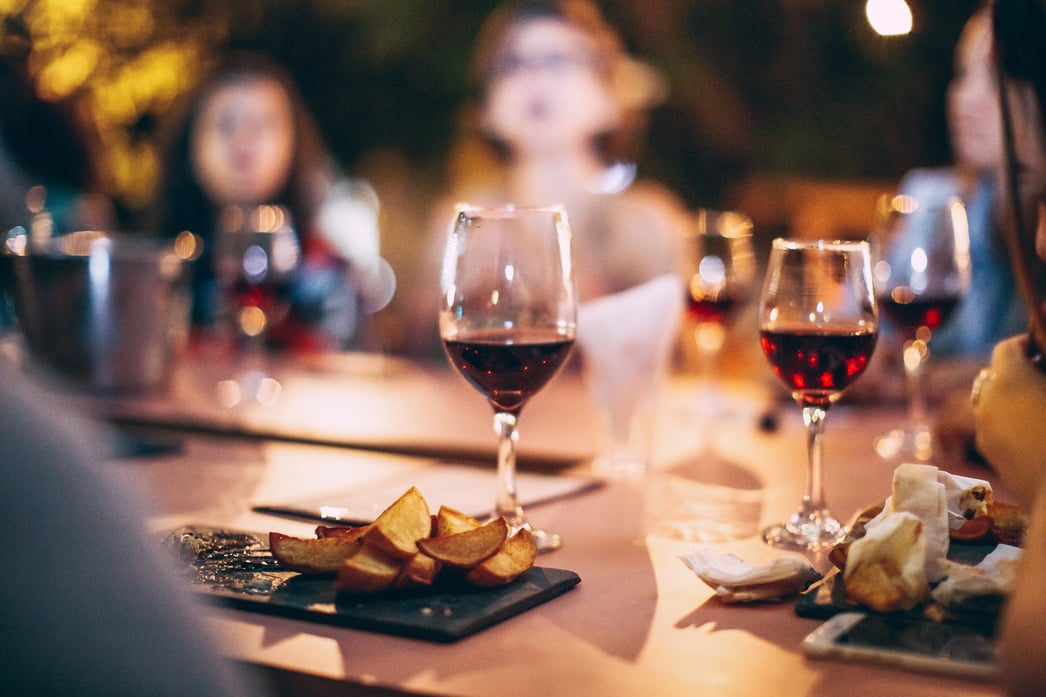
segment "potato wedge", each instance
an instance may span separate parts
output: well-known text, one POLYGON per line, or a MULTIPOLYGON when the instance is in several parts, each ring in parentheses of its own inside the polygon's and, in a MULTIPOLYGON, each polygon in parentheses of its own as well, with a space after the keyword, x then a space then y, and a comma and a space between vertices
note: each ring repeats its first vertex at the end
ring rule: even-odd
POLYGON ((269 547, 273 557, 285 568, 303 573, 334 573, 338 571, 345 560, 355 554, 362 546, 362 539, 343 536, 320 538, 300 538, 277 532, 269 532, 269 547))
POLYGON ((389 555, 374 547, 364 544, 357 553, 345 560, 339 569, 334 585, 337 592, 354 593, 375 593, 391 587, 396 580, 403 566, 403 560, 389 555))
POLYGON ((441 537, 473 529, 481 526, 480 521, 471 516, 451 507, 443 505, 439 509, 435 517, 434 536, 441 537))
POLYGON ((504 585, 514 580, 533 566, 537 555, 536 545, 530 532, 525 528, 519 530, 504 542, 497 553, 478 564, 466 574, 465 581, 476 586, 489 587, 504 585))
POLYGON ((506 539, 509 527, 503 517, 499 517, 479 527, 450 535, 421 539, 417 541, 418 548, 424 553, 452 567, 464 568, 471 567, 496 553, 506 539))
POLYGON ((423 586, 431 586, 435 580, 442 566, 441 562, 423 553, 419 552, 405 561, 399 574, 393 584, 393 588, 407 588, 423 586))
POLYGON ((375 519, 364 536, 368 545, 372 545, 389 555, 402 559, 409 558, 418 552, 417 540, 429 537, 432 527, 432 519, 427 502, 416 487, 411 487, 375 519))
POLYGON ((316 537, 320 538, 331 537, 344 537, 353 539, 357 539, 366 533, 370 525, 345 526, 341 525, 328 526, 324 525, 318 525, 315 530, 316 537))

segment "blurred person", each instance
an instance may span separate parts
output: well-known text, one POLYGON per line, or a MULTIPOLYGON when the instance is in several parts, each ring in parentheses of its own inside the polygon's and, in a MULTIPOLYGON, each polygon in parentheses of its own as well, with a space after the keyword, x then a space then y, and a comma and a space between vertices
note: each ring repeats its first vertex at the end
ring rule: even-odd
POLYGON ((159 537, 148 533, 141 496, 107 468, 102 458, 108 448, 102 433, 67 415, 51 397, 35 387, 16 366, 0 360, 0 408, 6 416, 0 423, 0 440, 5 444, 0 460, 0 526, 5 532, 5 588, 0 597, 0 629, 5 645, 0 675, 6 695, 49 695, 184 695, 226 697, 265 694, 218 653, 216 643, 205 629, 202 610, 175 573, 173 561, 162 550, 159 537))
MULTIPOLYGON (((647 110, 662 96, 663 88, 656 74, 629 57, 618 34, 606 23, 597 7, 586 0, 526 0, 503 5, 488 18, 478 35, 471 76, 478 93, 470 125, 463 133, 449 198, 435 210, 436 260, 440 257, 453 202, 464 201, 476 205, 564 205, 572 228, 575 273, 581 302, 628 289, 665 273, 682 273, 682 240, 687 222, 684 206, 664 185, 637 178, 633 159, 647 110)), ((415 324, 425 329, 424 347, 432 342, 438 284, 434 274, 412 289, 420 300, 411 304, 427 314, 415 324)))
POLYGON ((389 265, 380 257, 379 206, 377 195, 366 181, 344 177, 329 152, 288 71, 260 54, 230 54, 199 86, 171 146, 158 207, 160 232, 171 237, 187 229, 203 239, 203 254, 194 266, 194 325, 213 326, 221 300, 214 253, 223 212, 259 205, 280 205, 288 211, 301 248, 301 262, 288 285, 289 314, 266 334, 277 346, 307 350, 335 350, 364 347, 377 339, 368 336, 364 318, 386 306, 396 285, 389 265))
MULTIPOLYGON (((959 302, 949 319, 933 332, 930 348, 935 356, 965 356, 986 357, 996 342, 1020 331, 1026 322, 1026 308, 1018 290, 1002 232, 1003 217, 998 194, 1003 162, 1003 132, 992 52, 991 20, 990 7, 983 4, 966 23, 956 46, 954 72, 947 91, 946 114, 954 160, 954 166, 934 169, 916 169, 906 174, 899 185, 899 192, 942 205, 953 195, 964 202, 968 219, 972 276, 969 291, 959 302)), ((934 230, 919 228, 919 213, 915 212, 905 233, 929 237, 934 230)))
MULTIPOLYGON (((1008 694, 1017 697, 1040 695, 1046 680, 1046 645, 1040 640, 1046 628, 1046 471, 1046 428, 1042 419, 1046 409, 1046 378, 1040 317, 1037 342, 1022 334, 1002 341, 994 348, 990 364, 977 379, 973 396, 977 446, 1030 518, 1015 586, 1006 605, 999 629, 1001 676, 1008 694)), ((993 7, 995 48, 1002 78, 1003 96, 1001 101, 1009 115, 1011 148, 1007 154, 1007 192, 1013 209, 1010 218, 1013 260, 1029 305, 1042 314, 1043 288, 1035 288, 1046 261, 1046 158, 1046 0, 995 0, 993 7)))

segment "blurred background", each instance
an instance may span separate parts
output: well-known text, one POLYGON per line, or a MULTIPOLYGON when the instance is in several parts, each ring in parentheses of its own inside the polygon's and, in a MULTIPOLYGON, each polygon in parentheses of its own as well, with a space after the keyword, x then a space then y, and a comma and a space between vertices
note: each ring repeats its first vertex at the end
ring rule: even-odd
MULTIPOLYGON (((26 68, 41 98, 72 107, 97 131, 107 187, 127 228, 140 225, 161 171, 160 139, 180 100, 224 48, 265 50, 291 69, 333 152, 346 172, 369 179, 382 199, 382 250, 401 277, 411 273, 433 200, 443 192, 467 110, 469 62, 478 27, 499 3, 495 0, 7 0, 0 0, 0 47, 8 60, 26 68)), ((604 0, 600 4, 608 20, 622 32, 630 52, 661 75, 665 97, 650 117, 638 163, 640 175, 661 179, 690 206, 735 207, 745 210, 762 231, 832 230, 835 235, 866 234, 877 195, 890 189, 907 169, 950 162, 943 100, 959 31, 978 3, 974 0, 909 0, 913 29, 901 35, 885 36, 872 29, 863 0, 604 0)))

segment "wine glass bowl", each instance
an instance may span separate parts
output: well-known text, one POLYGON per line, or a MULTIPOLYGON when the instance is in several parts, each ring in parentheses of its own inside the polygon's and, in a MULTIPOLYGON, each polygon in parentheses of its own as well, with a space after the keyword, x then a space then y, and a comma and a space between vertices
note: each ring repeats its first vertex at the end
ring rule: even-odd
POLYGON ((278 400, 282 387, 260 364, 269 329, 288 315, 290 303, 286 289, 299 265, 301 256, 300 243, 289 211, 282 206, 259 205, 247 207, 231 206, 223 210, 216 239, 215 270, 220 290, 220 318, 229 337, 238 367, 237 376, 219 381, 218 390, 219 402, 232 408, 246 399, 269 405, 278 400))
POLYGON ((755 259, 751 241, 752 220, 740 212, 700 209, 695 213, 693 227, 685 240, 688 266, 687 279, 686 317, 694 326, 694 341, 705 363, 713 362, 725 339, 726 327, 750 293, 755 275, 755 259))
POLYGON ((561 207, 533 208, 512 207, 482 208, 458 204, 447 245, 441 279, 443 299, 439 317, 440 333, 448 360, 467 382, 486 397, 494 412, 494 426, 499 438, 498 459, 498 491, 492 516, 503 516, 513 529, 529 528, 540 551, 558 548, 562 544, 558 534, 534 529, 528 524, 516 492, 515 469, 518 418, 525 404, 554 377, 569 357, 576 336, 577 302, 571 254, 571 235, 566 213, 561 207))
POLYGON ((807 431, 808 458, 805 491, 800 505, 787 522, 770 526, 762 532, 766 543, 776 546, 807 551, 825 550, 838 542, 846 532, 844 526, 832 516, 824 500, 822 445, 826 411, 866 369, 875 347, 878 331, 878 310, 872 284, 869 246, 867 242, 827 241, 804 241, 776 239, 773 243, 760 302, 760 346, 773 371, 800 405, 807 431))
POLYGON ((874 255, 873 275, 879 306, 888 324, 895 329, 903 343, 901 355, 906 387, 906 424, 875 439, 875 450, 884 458, 901 458, 928 461, 932 455, 932 435, 926 417, 924 381, 933 332, 946 323, 971 285, 971 268, 968 225, 964 204, 956 196, 935 197, 902 194, 883 197, 879 207, 879 223, 873 237, 874 255))

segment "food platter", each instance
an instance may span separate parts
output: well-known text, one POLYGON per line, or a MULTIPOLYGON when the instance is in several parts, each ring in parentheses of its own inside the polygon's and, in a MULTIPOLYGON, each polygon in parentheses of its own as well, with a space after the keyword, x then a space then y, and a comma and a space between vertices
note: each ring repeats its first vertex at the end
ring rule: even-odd
MULTIPOLYGON (((932 601, 921 603, 910 610, 880 613, 848 599, 843 574, 840 568, 834 567, 825 574, 823 578, 809 587, 799 598, 796 605, 796 613, 800 616, 817 619, 827 619, 844 612, 860 612, 868 614, 881 614, 913 620, 950 623, 978 627, 990 633, 994 630, 1001 604, 1001 598, 997 596, 988 596, 966 603, 961 610, 947 609, 932 601)), ((960 541, 952 540, 948 552, 948 560, 974 567, 998 547, 996 541, 960 541)), ((849 523, 848 528, 851 532, 844 544, 862 535, 865 523, 873 518, 882 508, 882 502, 860 510, 849 523)))
POLYGON ((572 571, 552 568, 534 567, 509 584, 494 588, 478 588, 450 581, 425 588, 391 591, 365 596, 336 593, 332 575, 301 574, 281 568, 267 548, 264 535, 204 526, 186 526, 164 536, 163 543, 182 563, 185 575, 193 590, 212 601, 242 610, 444 643, 461 639, 548 601, 573 588, 582 580, 572 571))

